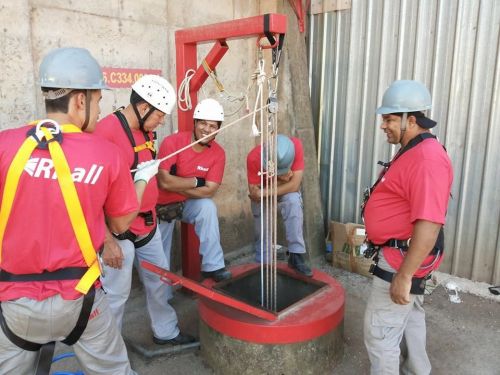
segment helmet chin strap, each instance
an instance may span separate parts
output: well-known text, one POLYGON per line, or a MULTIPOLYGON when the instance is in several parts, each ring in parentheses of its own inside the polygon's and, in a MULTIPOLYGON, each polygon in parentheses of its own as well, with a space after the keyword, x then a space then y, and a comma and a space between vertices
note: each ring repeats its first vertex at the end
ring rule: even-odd
POLYGON ((402 144, 402 142, 407 126, 407 118, 408 116, 406 112, 404 112, 401 120, 400 131, 400 136, 399 143, 402 144))
POLYGON ((157 109, 152 106, 150 106, 150 108, 148 112, 143 116, 145 117, 141 117, 138 109, 136 104, 133 104, 132 106, 138 120, 140 129, 143 133, 144 131, 145 133, 144 124, 149 116, 157 109))
POLYGON ((85 131, 89 124, 90 118, 90 105, 91 95, 90 90, 86 90, 85 117, 84 123, 83 124, 81 128, 82 131, 85 131))

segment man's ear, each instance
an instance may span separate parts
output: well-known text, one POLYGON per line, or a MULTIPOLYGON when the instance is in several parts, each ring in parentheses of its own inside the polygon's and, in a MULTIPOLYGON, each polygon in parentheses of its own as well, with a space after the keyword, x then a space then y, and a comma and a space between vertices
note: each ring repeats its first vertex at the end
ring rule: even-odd
POLYGON ((412 115, 413 116, 408 116, 407 121, 407 123, 411 125, 412 127, 417 125, 416 118, 416 117, 412 115))
POLYGON ((71 98, 77 110, 85 110, 86 98, 86 96, 84 92, 78 92, 71 98))

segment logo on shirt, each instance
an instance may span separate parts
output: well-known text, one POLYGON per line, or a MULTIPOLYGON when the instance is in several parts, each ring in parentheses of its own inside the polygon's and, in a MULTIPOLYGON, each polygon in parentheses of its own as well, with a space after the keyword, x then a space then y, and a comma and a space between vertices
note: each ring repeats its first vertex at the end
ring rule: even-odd
MULTIPOLYGON (((23 169, 32 177, 36 178, 57 179, 57 175, 55 171, 53 162, 51 159, 43 158, 30 158, 23 169)), ((98 181, 104 167, 100 165, 92 164, 88 170, 84 168, 76 167, 71 171, 71 175, 74 182, 80 182, 93 185, 98 181)))
POLYGON ((200 166, 198 164, 197 169, 198 170, 205 172, 208 172, 209 170, 209 168, 204 168, 206 167, 200 166))

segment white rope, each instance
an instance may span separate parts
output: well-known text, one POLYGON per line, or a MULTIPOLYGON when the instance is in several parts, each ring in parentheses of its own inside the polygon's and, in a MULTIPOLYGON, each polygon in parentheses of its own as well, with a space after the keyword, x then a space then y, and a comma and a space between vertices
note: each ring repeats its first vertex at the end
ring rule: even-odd
MULTIPOLYGON (((191 147, 196 144, 200 143, 206 140, 222 131, 227 129, 233 126, 244 119, 253 115, 253 112, 243 116, 213 132, 193 142, 170 154, 169 154, 162 158, 156 160, 160 163, 170 158, 191 147)), ((258 109, 259 111, 263 109, 267 108, 268 104, 263 107, 258 109)), ((130 172, 135 172, 139 169, 134 169, 130 172)))
MULTIPOLYGON (((256 110, 259 100, 262 104, 263 95, 262 94, 263 89, 262 86, 266 79, 266 76, 264 68, 265 66, 265 61, 261 58, 259 61, 259 65, 258 69, 257 80, 258 89, 255 101, 254 111, 254 115, 252 121, 252 135, 255 137, 262 133, 258 129, 255 119, 257 111, 256 110)), ((263 122, 261 121, 261 129, 263 122)), ((261 120, 262 120, 262 113, 261 115, 261 120)))
POLYGON ((190 82, 195 73, 195 69, 190 69, 185 73, 185 77, 179 86, 178 93, 178 108, 182 111, 188 111, 192 109, 192 106, 190 94, 190 82))

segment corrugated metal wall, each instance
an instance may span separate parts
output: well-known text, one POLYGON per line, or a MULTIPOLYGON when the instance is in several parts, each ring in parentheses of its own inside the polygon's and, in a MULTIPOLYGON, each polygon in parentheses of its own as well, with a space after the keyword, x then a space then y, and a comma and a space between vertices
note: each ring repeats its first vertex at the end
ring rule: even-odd
POLYGON ((386 143, 374 111, 379 104, 386 88, 394 79, 415 79, 423 82, 429 87, 433 97, 433 108, 429 116, 439 122, 435 133, 446 147, 453 162, 455 177, 446 228, 447 256, 440 270, 473 280, 500 283, 500 129, 500 63, 499 58, 500 0, 352 0, 352 9, 310 16, 308 33, 311 95, 318 142, 320 178, 326 219, 360 222, 359 206, 363 190, 374 181, 379 170, 376 164, 378 160, 387 161, 396 150, 386 143))

